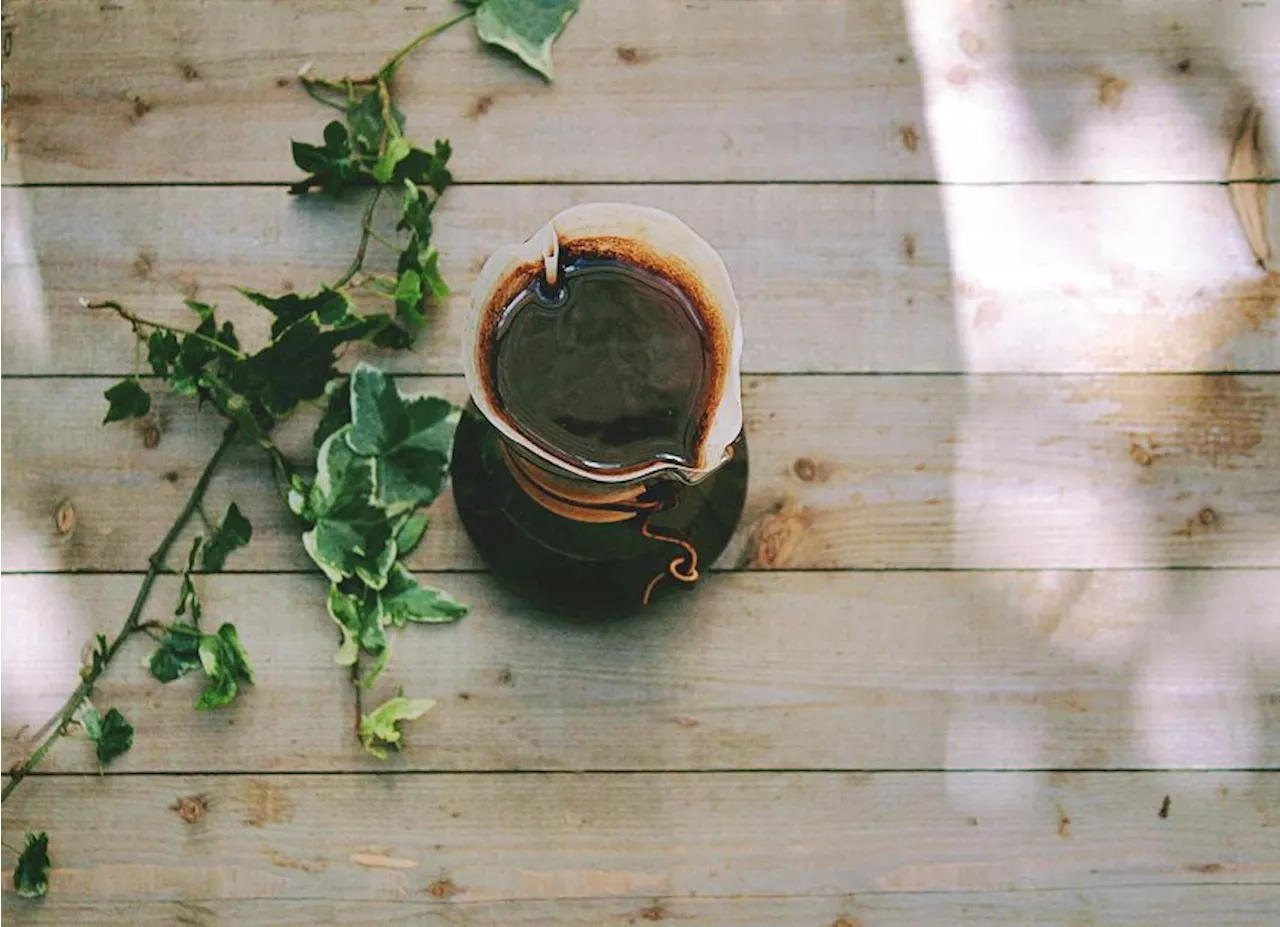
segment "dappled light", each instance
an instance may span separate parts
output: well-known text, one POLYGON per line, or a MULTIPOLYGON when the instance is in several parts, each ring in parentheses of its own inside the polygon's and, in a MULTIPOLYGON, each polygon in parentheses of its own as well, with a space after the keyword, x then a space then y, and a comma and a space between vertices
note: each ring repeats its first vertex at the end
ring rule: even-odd
MULTIPOLYGON (((957 567, 999 563, 1070 567, 1073 571, 1033 574, 976 603, 989 635, 1030 635, 1047 653, 1059 655, 1063 683, 1075 663, 1127 694, 1112 748, 1091 764, 1160 768, 1255 768, 1277 762, 1275 693, 1280 683, 1280 590, 1270 572, 1200 570, 1233 563, 1273 564, 1280 532, 1274 477, 1280 464, 1276 415, 1268 384, 1226 374, 1234 369, 1273 369, 1280 361, 1276 324, 1277 278, 1259 267, 1224 187, 1161 184, 1162 180, 1224 180, 1233 129, 1251 95, 1275 103, 1275 88, 1251 81, 1248 55, 1235 66, 1240 23, 1254 13, 1185 4, 1125 4, 1104 27, 1151 38, 1152 48, 1131 56, 1121 74, 1079 60, 1078 92, 1048 94, 1042 77, 1065 27, 1104 28, 1062 4, 1010 15, 1001 5, 907 3, 913 45, 920 59, 931 145, 942 177, 958 183, 940 188, 953 258, 957 332, 968 369, 1072 373, 1078 364, 1051 366, 1064 341, 1081 344, 1079 370, 1164 376, 1066 377, 1048 382, 1067 402, 1046 404, 1044 395, 1008 394, 981 376, 970 377, 968 408, 958 426, 954 488, 957 567), (1003 198, 979 183, 1011 174, 1053 181, 1111 178, 1154 183, 1085 189, 1069 184, 1026 188, 1003 198), (1185 93, 1186 71, 1225 66, 1235 75, 1220 96, 1185 93), (1178 32, 1181 57, 1157 51, 1156 36, 1178 32), (1159 154, 1174 147, 1193 170, 1165 168, 1159 154), (1233 540, 1222 531, 1248 527, 1233 540)), ((947 767, 1042 765, 1045 745, 1069 733, 1051 718, 957 706, 948 725, 947 767)), ((1007 664, 992 684, 1018 685, 1019 667, 1007 664)), ((1046 700, 1056 683, 1052 677, 1029 684, 1046 700)), ((1097 709, 1084 695, 1077 711, 1097 709)), ((1269 117, 1271 148, 1279 120, 1269 117)), ((1280 197, 1270 197, 1273 227, 1280 197)))

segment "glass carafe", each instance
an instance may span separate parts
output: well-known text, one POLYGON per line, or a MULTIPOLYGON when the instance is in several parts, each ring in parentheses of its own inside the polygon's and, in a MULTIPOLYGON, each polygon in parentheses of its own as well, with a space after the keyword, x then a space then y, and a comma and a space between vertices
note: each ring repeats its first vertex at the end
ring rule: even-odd
POLYGON ((648 604, 664 594, 692 588, 728 543, 743 511, 748 467, 740 388, 741 324, 729 276, 718 254, 682 221, 661 210, 618 203, 592 203, 559 212, 528 241, 499 249, 486 262, 473 289, 462 349, 470 400, 456 435, 451 478, 462 523, 482 556, 497 573, 546 605, 605 613, 648 604))

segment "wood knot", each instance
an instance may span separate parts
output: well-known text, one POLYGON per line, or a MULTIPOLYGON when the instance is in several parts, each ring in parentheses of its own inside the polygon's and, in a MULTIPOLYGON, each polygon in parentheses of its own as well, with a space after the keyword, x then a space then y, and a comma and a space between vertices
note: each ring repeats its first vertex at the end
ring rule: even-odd
POLYGON ((180 73, 184 81, 191 82, 201 80, 201 74, 194 64, 190 62, 184 62, 179 66, 180 73))
POLYGON ((133 275, 139 279, 149 279, 152 275, 156 259, 155 253, 145 250, 139 252, 132 264, 133 275))
POLYGON ((441 900, 449 900, 460 892, 460 888, 449 878, 434 881, 428 886, 427 893, 432 897, 441 900))
POLYGON ((861 927, 861 921, 857 918, 850 917, 842 915, 832 922, 831 927, 861 927))
POLYGON ((660 905, 654 905, 638 911, 638 916, 643 920, 649 922, 659 922, 665 920, 670 916, 666 909, 660 905))
POLYGON ((811 483, 815 482, 822 483, 827 481, 831 474, 830 467, 825 463, 806 457, 800 457, 792 464, 792 471, 799 480, 806 483, 811 483))
POLYGON ((129 118, 131 123, 136 123, 141 120, 153 110, 153 105, 139 96, 135 96, 131 98, 131 113, 129 118))
POLYGON ((208 811, 208 800, 203 796, 184 796, 168 807, 175 811, 182 820, 188 824, 197 823, 208 811))
POLYGON ((635 47, 619 45, 615 49, 615 54, 618 60, 627 65, 637 65, 646 63, 653 59, 654 55, 650 52, 635 47))
POLYGON ((504 686, 514 686, 514 673, 510 667, 504 667, 498 674, 497 681, 504 686))
POLYGON ((69 500, 62 500, 55 510, 54 523, 56 531, 62 535, 68 535, 75 529, 77 522, 76 512, 69 500))
POLYGON ((1178 61, 1175 67, 1178 72, 1185 75, 1191 71, 1193 62, 1189 57, 1185 57, 1178 61))
POLYGON ((904 148, 910 152, 917 151, 919 144, 919 136, 917 131, 914 126, 910 125, 900 127, 899 131, 904 148))
POLYGON ((1205 507, 1198 513, 1198 519, 1202 525, 1207 527, 1212 526, 1217 522, 1218 517, 1214 511, 1210 507, 1205 507))
POLYGON ((158 425, 154 422, 148 422, 143 427, 142 431, 143 445, 148 449, 154 449, 160 443, 161 435, 161 431, 158 425))
POLYGON ((1114 110, 1120 107, 1123 95, 1128 86, 1128 81, 1119 77, 1104 74, 1099 79, 1097 95, 1097 102, 1099 107, 1106 107, 1114 110))
POLYGON ((1129 453, 1130 457, 1141 467, 1149 467, 1153 462, 1154 458, 1150 450, 1136 442, 1132 442, 1130 446, 1129 453))
POLYGON ((495 97, 490 94, 483 94, 475 99, 467 111, 467 117, 474 120, 478 119, 489 111, 495 102, 495 97))
POLYGON ((747 567, 761 569, 774 569, 787 567, 795 562, 809 528, 811 516, 807 510, 790 502, 784 502, 755 525, 748 543, 745 561, 747 567))
POLYGON ((917 249, 917 240, 915 234, 907 234, 903 236, 902 247, 903 254, 907 261, 913 261, 916 255, 917 249))
POLYGON ((960 46, 965 53, 971 57, 975 57, 981 54, 984 49, 984 44, 981 38, 973 32, 965 30, 961 33, 959 42, 960 46))

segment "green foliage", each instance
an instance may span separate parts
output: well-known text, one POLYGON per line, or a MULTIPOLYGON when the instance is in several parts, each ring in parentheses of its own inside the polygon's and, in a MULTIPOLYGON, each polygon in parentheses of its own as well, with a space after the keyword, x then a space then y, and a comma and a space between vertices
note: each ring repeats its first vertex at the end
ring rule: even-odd
POLYGON ((215 634, 205 634, 192 625, 175 622, 166 627, 160 646, 149 656, 148 665, 152 675, 162 683, 172 682, 199 668, 203 670, 208 684, 194 707, 202 710, 222 707, 235 699, 242 684, 254 684, 254 675, 245 650, 233 624, 223 623, 215 634))
POLYGON ((429 516, 425 513, 416 513, 405 518, 397 528, 395 536, 396 547, 401 557, 405 557, 412 553, 420 543, 429 525, 429 516))
POLYGON ((219 527, 204 545, 201 554, 202 564, 206 570, 215 571, 222 570, 229 555, 239 548, 248 544, 252 535, 252 525, 243 515, 236 504, 232 501, 219 527))
POLYGON ((198 628, 185 623, 175 622, 166 627, 160 646, 152 652, 148 660, 149 669, 153 676, 162 683, 171 682, 184 676, 200 667, 199 645, 202 635, 198 628))
MULTIPOLYGON (((426 319, 424 304, 449 295, 432 239, 434 206, 452 182, 449 140, 438 139, 430 149, 417 147, 404 135, 405 118, 393 101, 389 83, 404 57, 425 40, 467 17, 463 14, 426 30, 394 55, 370 78, 334 82, 304 79, 307 91, 343 113, 323 127, 321 144, 293 141, 293 161, 306 175, 289 189, 292 194, 372 188, 355 257, 342 278, 309 294, 239 292, 272 315, 269 340, 253 354, 243 350, 232 322, 219 322, 217 306, 187 299, 195 320, 192 329, 147 321, 114 301, 84 305, 114 310, 133 327, 152 372, 176 394, 213 407, 244 440, 263 448, 289 508, 306 522, 303 547, 330 579, 328 610, 341 632, 337 662, 357 665, 362 652, 375 659, 362 684, 372 683, 390 656, 387 626, 456 621, 467 609, 444 592, 420 585, 400 560, 420 544, 429 522, 421 508, 435 500, 445 482, 459 410, 439 397, 403 395, 380 371, 362 363, 348 379, 338 372, 339 353, 358 341, 393 350, 406 349, 426 319), (318 456, 315 480, 308 484, 270 438, 274 427, 304 403, 324 399, 328 405, 314 438, 318 456), (376 204, 385 192, 399 197, 393 242, 372 229, 376 204), (394 276, 361 274, 371 240, 394 250, 394 276), (364 286, 388 311, 370 313, 357 306, 352 294, 364 286)), ((252 537, 252 526, 233 502, 207 541, 195 538, 182 571, 174 616, 191 620, 171 622, 147 663, 153 676, 165 684, 201 669, 207 682, 196 708, 209 709, 229 704, 255 677, 234 625, 223 623, 213 635, 199 630, 204 605, 191 576, 198 554, 205 570, 216 571, 252 537)), ((549 79, 551 44, 577 7, 577 0, 542 0, 524 5, 506 0, 477 2, 477 28, 483 40, 508 48, 549 79)), ((220 448, 173 528, 157 550, 135 607, 115 643, 100 634, 81 677, 95 681, 123 639, 142 628, 137 616, 170 545, 202 497, 220 448)), ((399 723, 420 716, 431 704, 399 697, 361 719, 361 741, 376 756, 400 742, 399 723)), ((92 706, 81 717, 103 764, 129 749, 134 731, 116 708, 101 716, 92 706)), ((145 416, 152 400, 135 375, 106 389, 106 424, 145 416)), ((42 894, 47 886, 47 836, 30 839, 15 879, 23 893, 42 894)))
POLYGON ((552 46, 578 8, 580 0, 463 0, 469 5, 476 6, 476 31, 482 41, 504 48, 514 54, 529 67, 549 80, 553 80, 552 46))
POLYGON ((117 708, 111 708, 104 717, 96 708, 90 707, 84 711, 80 720, 86 735, 96 746, 96 754, 99 761, 103 766, 132 747, 134 730, 117 708))
POLYGON ((377 758, 387 758, 387 747, 398 749, 402 742, 402 733, 398 727, 401 722, 419 718, 436 705, 433 700, 406 699, 401 693, 360 717, 360 737, 364 749, 377 758))
POLYGON ((190 610, 193 623, 198 623, 203 613, 203 608, 200 596, 191 579, 191 572, 194 568, 196 557, 203 543, 203 539, 198 536, 194 539, 187 560, 187 564, 181 575, 178 601, 174 612, 175 616, 184 616, 190 610))
POLYGON ((423 623, 450 623, 464 617, 468 611, 466 607, 441 590, 421 585, 403 565, 396 563, 388 576, 388 581, 379 594, 382 613, 387 621, 398 627, 403 627, 406 622, 423 623))
POLYGON ((38 898, 46 895, 48 888, 48 871, 51 865, 48 853, 48 835, 44 832, 35 833, 27 832, 25 836, 25 845, 18 857, 14 871, 14 888, 19 895, 26 898, 38 898))
POLYGON ((245 650, 233 624, 223 623, 214 635, 206 634, 201 637, 198 649, 199 659, 209 683, 195 707, 199 709, 211 709, 224 706, 234 700, 241 684, 254 684, 254 676, 245 650))
POLYGON ((130 378, 121 381, 105 391, 104 396, 110 405, 103 422, 105 424, 144 416, 150 411, 151 400, 149 395, 135 378, 130 378))
MULTIPOLYGON (((303 536, 304 548, 331 581, 327 608, 342 635, 335 662, 352 666, 362 650, 378 660, 365 683, 372 682, 389 655, 387 624, 403 627, 407 622, 447 623, 465 616, 466 608, 441 591, 422 586, 398 560, 419 544, 427 526, 427 514, 415 510, 434 501, 445 481, 460 410, 438 396, 404 396, 394 382, 375 367, 361 363, 347 380, 349 421, 328 432, 320 448, 314 483, 295 486, 291 494, 293 508, 310 526, 303 536)), ((326 431, 336 422, 321 422, 326 431)))
POLYGON ((351 426, 345 435, 346 444, 354 453, 375 462, 375 498, 378 505, 394 515, 433 502, 443 485, 449 463, 453 437, 462 410, 442 398, 431 396, 404 397, 394 382, 371 365, 359 365, 350 379, 351 426))
POLYGON ((95 644, 90 653, 88 665, 80 667, 80 678, 87 680, 96 678, 102 672, 105 667, 109 646, 105 634, 98 633, 95 637, 95 644))

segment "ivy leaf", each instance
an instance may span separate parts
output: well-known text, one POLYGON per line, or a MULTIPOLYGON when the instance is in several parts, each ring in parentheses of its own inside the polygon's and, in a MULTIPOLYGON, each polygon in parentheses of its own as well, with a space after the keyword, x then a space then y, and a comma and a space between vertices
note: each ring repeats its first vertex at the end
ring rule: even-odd
POLYGON ((432 246, 427 252, 425 259, 421 263, 421 277, 424 289, 430 296, 437 300, 443 299, 449 295, 450 291, 438 268, 439 252, 432 246))
POLYGON ((266 432, 274 423, 274 417, 260 409, 256 409, 251 401, 243 395, 237 392, 221 377, 213 373, 207 371, 199 375, 199 385, 205 389, 219 411, 238 425, 245 438, 260 445, 269 447, 271 443, 268 438, 266 432))
POLYGON ((120 382, 105 391, 104 395, 110 406, 104 419, 103 424, 145 416, 149 412, 151 405, 150 397, 137 380, 130 378, 120 382))
POLYGON ((346 188, 360 184, 363 179, 352 147, 351 136, 346 126, 336 120, 326 125, 324 132, 324 143, 323 147, 295 141, 291 144, 295 164, 310 175, 288 188, 291 194, 304 194, 314 187, 319 187, 331 194, 336 194, 346 188))
POLYGON ((431 216, 436 202, 425 195, 414 182, 406 181, 401 207, 401 217, 396 226, 397 230, 409 231, 424 242, 431 238, 433 229, 431 216))
POLYGON ((389 141, 385 150, 373 167, 372 173, 375 180, 382 184, 387 184, 392 180, 397 166, 411 152, 411 147, 408 141, 400 135, 389 141))
POLYGON ((362 629, 362 621, 354 597, 343 593, 337 583, 331 583, 327 603, 328 612, 341 631, 342 639, 334 659, 335 664, 346 666, 354 665, 358 657, 360 633, 362 629))
POLYGON ((148 667, 153 677, 163 683, 168 683, 180 678, 200 667, 199 646, 202 635, 198 629, 188 624, 174 622, 166 628, 165 635, 159 647, 152 652, 148 660, 148 667))
POLYGON ((148 359, 153 371, 156 375, 167 379, 170 375, 171 368, 178 362, 180 351, 180 346, 177 336, 172 332, 165 330, 155 329, 148 338, 148 359))
POLYGON ((395 541, 399 557, 406 557, 416 549, 426 532, 429 522, 429 516, 425 513, 415 513, 404 519, 396 530, 395 541))
POLYGON ((319 448, 329 436, 339 429, 349 424, 351 420, 350 394, 346 378, 330 380, 326 387, 325 393, 329 401, 313 435, 313 446, 319 448))
POLYGON ((437 194, 442 193, 454 180, 447 166, 452 153, 451 144, 448 139, 436 139, 432 153, 418 148, 412 148, 404 158, 397 164, 393 179, 399 183, 407 183, 412 186, 427 186, 435 190, 437 194))
POLYGON ((38 898, 46 895, 48 888, 48 871, 50 867, 50 859, 48 853, 48 836, 46 832, 32 833, 28 831, 25 835, 25 845, 18 857, 14 872, 14 888, 19 895, 26 898, 38 898))
POLYGON ((395 384, 376 368, 361 362, 351 376, 352 427, 345 435, 346 444, 357 454, 375 460, 377 503, 393 515, 432 502, 442 487, 447 473, 454 434, 461 411, 443 398, 430 396, 403 397, 395 384))
POLYGON ((402 741, 402 733, 398 727, 401 722, 417 719, 435 706, 434 700, 415 700, 398 695, 379 706, 370 713, 361 715, 360 736, 364 750, 377 758, 387 758, 387 747, 399 748, 402 741))
POLYGON ((271 330, 273 340, 300 319, 314 313, 317 321, 323 325, 336 326, 352 321, 355 317, 353 304, 346 293, 326 287, 313 294, 307 295, 288 293, 278 297, 273 297, 257 291, 242 288, 238 291, 246 298, 271 312, 275 317, 271 330))
POLYGON ((254 684, 254 676, 245 651, 232 624, 223 623, 216 634, 206 634, 201 637, 198 648, 200 663, 208 679, 208 685, 195 707, 201 711, 224 706, 234 700, 241 684, 254 684))
POLYGON ((229 506, 222 522, 203 548, 201 556, 205 570, 216 571, 222 570, 229 555, 239 548, 248 544, 252 535, 252 526, 233 501, 229 506))
POLYGON ((98 633, 95 637, 94 646, 90 653, 90 661, 88 665, 80 668, 79 675, 84 679, 96 678, 102 671, 105 665, 106 655, 108 648, 108 642, 105 634, 98 633))
POLYGON ((355 662, 358 648, 376 656, 386 650, 388 642, 385 632, 386 617, 377 593, 367 589, 356 592, 346 591, 337 584, 331 584, 327 603, 330 615, 342 631, 343 639, 334 661, 340 665, 351 665, 355 662))
POLYGON ((553 79, 552 45, 579 6, 579 0, 485 0, 479 5, 475 18, 477 34, 482 41, 501 47, 513 53, 528 66, 549 80, 553 79))
POLYGON ((103 717, 96 708, 89 707, 82 715, 81 722, 89 739, 96 744, 96 754, 100 763, 105 765, 118 756, 128 751, 133 743, 134 729, 116 708, 111 708, 103 717))
POLYGON ((382 608, 389 622, 397 627, 404 627, 406 622, 425 623, 449 623, 459 620, 467 614, 467 608, 443 591, 421 585, 403 565, 397 563, 390 572, 386 585, 380 594, 382 608))
POLYGON ((360 340, 382 328, 385 321, 375 318, 356 318, 349 324, 322 331, 316 318, 306 316, 284 330, 277 339, 246 362, 246 374, 252 384, 252 389, 240 390, 258 397, 268 411, 277 416, 287 415, 301 402, 320 398, 324 393, 327 383, 337 375, 335 350, 343 344, 360 340))
POLYGON ((423 294, 421 275, 415 270, 411 268, 405 270, 399 277, 394 294, 397 311, 400 317, 406 320, 411 328, 424 324, 426 320, 422 310, 423 294))
POLYGON ((404 121, 404 115, 388 101, 387 111, 392 115, 389 127, 384 119, 383 98, 380 91, 375 89, 356 101, 348 105, 347 118, 358 152, 367 156, 377 156, 382 150, 384 136, 394 139, 402 137, 404 121))
POLYGON ((202 603, 198 593, 191 579, 190 573, 194 568, 196 556, 202 545, 203 539, 198 535, 194 540, 188 556, 187 565, 181 575, 181 581, 178 602, 175 608, 174 616, 181 616, 185 615, 189 606, 194 623, 198 622, 202 616, 202 603))
POLYGON ((309 555, 334 583, 355 575, 374 588, 381 588, 396 557, 395 543, 385 514, 375 506, 375 462, 355 454, 345 441, 351 426, 346 426, 328 437, 319 451, 317 477, 309 490, 302 515, 315 524, 303 537, 303 544, 309 555))

